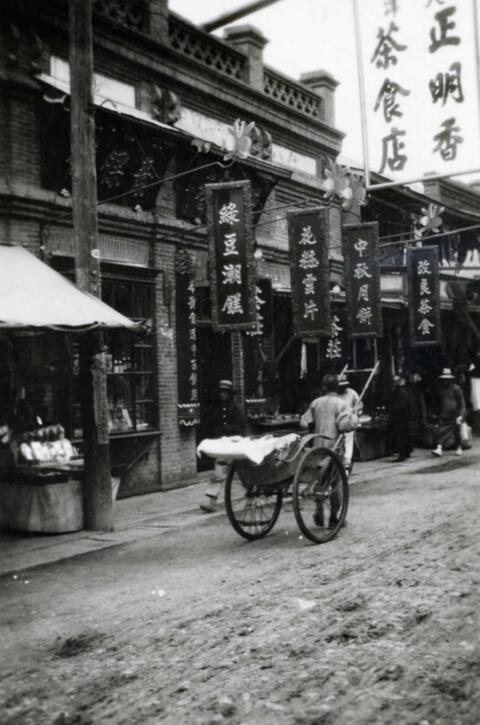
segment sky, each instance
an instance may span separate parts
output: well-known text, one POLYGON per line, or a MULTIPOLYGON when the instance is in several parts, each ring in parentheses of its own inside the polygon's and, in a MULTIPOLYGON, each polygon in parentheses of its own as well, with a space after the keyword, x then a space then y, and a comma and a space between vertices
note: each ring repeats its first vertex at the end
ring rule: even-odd
MULTIPOLYGON (((344 143, 343 154, 361 160, 361 142, 360 111, 355 53, 355 41, 351 0, 281 0, 270 7, 252 14, 236 23, 248 23, 257 27, 269 41, 264 52, 265 63, 298 80, 302 73, 320 69, 328 71, 341 83, 336 92, 336 127, 349 134, 344 143)), ((207 21, 228 10, 235 9, 245 4, 248 0, 170 0, 170 9, 182 15, 197 24, 207 21)), ((222 35, 221 29, 217 34, 222 35)))
MULTIPOLYGON (((281 0, 270 7, 249 15, 236 23, 249 23, 257 27, 269 40, 264 52, 265 63, 296 79, 304 72, 323 69, 332 74, 340 83, 336 91, 336 127, 346 133, 341 156, 363 163, 361 119, 353 9, 353 0, 281 0)), ((223 12, 241 7, 248 0, 169 0, 170 8, 196 24, 215 18, 223 12)), ((411 109, 413 121, 407 129, 411 142, 422 143, 418 138, 424 117, 423 110, 437 112, 436 129, 431 128, 426 144, 433 150, 433 134, 440 129, 438 124, 451 114, 459 115, 466 105, 461 106, 450 99, 444 114, 439 111, 441 103, 433 105, 431 98, 426 98, 424 108, 411 109)), ((410 16, 404 16, 402 28, 409 39, 413 38, 418 21, 418 11, 425 13, 424 26, 428 30, 434 13, 446 6, 439 0, 398 0, 403 9, 410 4, 410 16)), ((468 168, 480 169, 480 122, 477 101, 474 110, 468 116, 469 129, 462 127, 464 140, 458 151, 468 158, 468 168), (470 145, 471 139, 479 139, 475 144, 470 145)), ((478 82, 473 69, 478 66, 472 53, 470 60, 469 90, 478 95, 478 82)), ((377 5, 381 14, 388 0, 362 0, 361 13, 377 5)), ((447 55, 441 60, 441 55, 455 49, 449 48, 438 53, 439 65, 435 70, 446 71, 451 60, 447 55)), ((458 5, 462 10, 472 0, 452 0, 448 5, 458 5)), ((410 78, 415 75, 416 69, 410 52, 408 71, 410 78)), ((375 43, 378 23, 370 29, 369 44, 375 43)), ((444 173, 439 159, 439 169, 432 167, 421 170, 444 173)), ((479 176, 475 174, 467 177, 455 177, 459 180, 469 181, 479 176)), ((398 62, 396 69, 391 67, 384 74, 397 71, 403 64, 398 62)), ((380 82, 382 75, 381 71, 370 83, 380 82)), ((367 71, 374 70, 366 58, 367 71)), ((410 167, 416 154, 412 153, 410 159, 410 167)), ((412 97, 402 100, 408 105, 412 97)), ((380 154, 378 141, 375 153, 380 154)), ((463 62, 465 75, 467 63, 463 62)), ((222 35, 222 29, 215 34, 222 35)))

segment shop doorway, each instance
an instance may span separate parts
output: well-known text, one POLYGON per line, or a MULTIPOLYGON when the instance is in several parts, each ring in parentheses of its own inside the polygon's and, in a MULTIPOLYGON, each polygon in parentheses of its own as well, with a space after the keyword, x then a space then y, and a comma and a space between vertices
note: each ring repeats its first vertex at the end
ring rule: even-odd
MULTIPOLYGON (((204 424, 206 410, 216 394, 218 381, 226 378, 232 380, 231 337, 229 333, 217 333, 209 326, 197 326, 198 391, 201 423, 197 426, 197 444, 204 438, 210 435, 204 424)), ((213 468, 213 460, 203 457, 197 459, 197 471, 204 471, 213 468)))

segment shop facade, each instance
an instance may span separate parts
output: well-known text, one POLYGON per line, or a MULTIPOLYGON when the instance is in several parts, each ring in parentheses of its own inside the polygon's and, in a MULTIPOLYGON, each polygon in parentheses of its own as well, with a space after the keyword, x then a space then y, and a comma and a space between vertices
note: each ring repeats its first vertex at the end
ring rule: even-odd
MULTIPOLYGON (((307 74, 298 83, 263 65, 262 54, 266 39, 250 26, 227 29, 224 40, 216 39, 169 12, 166 0, 138 2, 94 3, 95 105, 99 232, 103 300, 141 325, 141 332, 113 331, 107 335, 108 412, 113 470, 122 470, 121 496, 173 487, 197 477, 196 443, 203 433, 201 412, 213 393, 218 377, 232 377, 240 399, 254 415, 263 394, 263 379, 257 379, 257 389, 249 383, 258 374, 246 334, 214 331, 210 314, 208 242, 205 225, 205 183, 250 181, 256 246, 263 256, 257 263, 258 280, 270 280, 277 334, 264 344, 267 359, 284 341, 289 304, 286 210, 324 201, 321 183, 326 166, 339 154, 342 134, 334 128, 334 79, 325 72, 307 74), (186 258, 194 269, 198 406, 184 407, 181 387, 183 356, 179 354, 177 279, 186 258), (253 123, 247 138, 248 153, 225 159, 243 124, 253 123)), ((2 243, 22 245, 65 276, 74 279, 69 146, 68 2, 5 3, 6 24, 2 32, 1 81, 3 88, 1 138, 0 226, 2 243)), ((42 411, 42 420, 61 424, 80 449, 82 444, 77 377, 78 351, 76 342, 56 333, 32 355, 38 364, 31 366, 29 352, 21 364, 27 371, 42 371, 28 386, 34 408, 42 411)), ((283 376, 293 380, 297 374, 296 342, 283 354, 283 376)), ((341 212, 335 206, 335 236, 341 238, 341 212)), ((332 265, 339 252, 332 248, 332 265)))

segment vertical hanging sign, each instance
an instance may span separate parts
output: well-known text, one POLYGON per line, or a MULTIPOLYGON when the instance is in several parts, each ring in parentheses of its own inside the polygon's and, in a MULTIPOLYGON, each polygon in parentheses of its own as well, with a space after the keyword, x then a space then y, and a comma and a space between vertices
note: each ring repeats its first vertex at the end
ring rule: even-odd
POLYGON ((408 289, 410 336, 411 345, 415 347, 440 344, 441 340, 441 325, 440 312, 438 248, 434 246, 409 249, 407 261, 408 269, 408 289))
POLYGON ((378 260, 378 222, 355 225, 344 225, 343 230, 343 240, 342 244, 344 261, 348 327, 351 339, 382 336, 383 331, 380 288, 380 268, 378 260))
POLYGON ((176 255, 175 266, 177 365, 178 407, 178 419, 179 425, 188 427, 199 423, 199 409, 197 385, 197 344, 196 311, 194 268, 192 257, 186 250, 179 250, 176 255))
POLYGON ((251 188, 249 180, 214 184, 206 184, 207 222, 210 252, 210 286, 212 305, 212 322, 216 330, 250 330, 256 328, 256 305, 255 272, 253 260, 253 239, 251 213, 251 188))
POLYGON ((247 331, 247 335, 254 337, 259 337, 264 338, 268 337, 272 334, 273 320, 273 292, 271 279, 267 278, 263 278, 256 281, 256 304, 257 316, 256 329, 252 331, 247 331))
POLYGON ((293 314, 293 329, 296 336, 306 337, 311 336, 331 336, 331 317, 329 279, 329 263, 328 258, 330 210, 324 206, 306 211, 294 211, 287 213, 293 314))
POLYGON ((336 307, 332 309, 332 319, 330 336, 321 341, 320 350, 322 360, 327 360, 331 362, 333 367, 334 363, 342 365, 349 360, 349 348, 347 332, 346 313, 344 309, 336 307))

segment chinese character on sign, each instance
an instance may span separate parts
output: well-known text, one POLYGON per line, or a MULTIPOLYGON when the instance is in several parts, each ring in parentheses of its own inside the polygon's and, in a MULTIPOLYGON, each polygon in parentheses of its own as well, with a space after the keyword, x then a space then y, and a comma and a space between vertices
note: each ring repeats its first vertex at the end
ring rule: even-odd
POLYGON ((233 263, 228 265, 224 265, 222 269, 222 274, 224 278, 222 281, 222 284, 241 284, 241 264, 234 265, 233 263))
POLYGON ((313 274, 309 273, 302 279, 302 283, 304 286, 304 293, 306 296, 315 294, 315 283, 317 279, 313 274))
POLYGON ((319 262, 313 250, 308 251, 304 250, 301 255, 299 265, 302 269, 311 269, 315 268, 319 266, 319 262))
POLYGON ((341 346, 341 342, 339 338, 339 334, 343 329, 339 323, 340 321, 338 315, 333 315, 331 326, 331 338, 327 344, 326 353, 326 357, 330 359, 341 358, 342 350, 341 346))
POLYGON ((460 127, 455 125, 456 121, 455 117, 451 117, 442 123, 443 130, 434 136, 434 140, 438 144, 434 147, 433 152, 439 152, 443 159, 446 161, 454 160, 456 157, 458 144, 463 143, 463 137, 459 135, 460 127))
POLYGON ((417 274, 420 275, 429 275, 431 274, 430 265, 430 261, 428 260, 419 260, 417 264, 417 274))
POLYGON ((404 149, 405 145, 403 141, 399 140, 399 136, 405 136, 406 131, 401 131, 393 126, 390 133, 382 139, 383 148, 381 165, 378 173, 383 173, 387 165, 391 171, 398 171, 403 169, 408 159, 407 155, 400 152, 404 149))
POLYGON ((355 250, 357 251, 360 257, 363 257, 363 252, 367 249, 368 245, 368 241, 361 239, 359 239, 354 245, 355 250))
POLYGON ((428 280, 425 278, 421 278, 420 283, 420 295, 430 295, 432 294, 428 284, 428 280))
POLYGON ((302 228, 301 237, 299 244, 301 245, 314 245, 317 241, 312 232, 311 226, 309 225, 302 228))
POLYGON ((370 278, 373 276, 368 272, 368 268, 367 265, 364 261, 363 263, 357 263, 355 267, 354 274, 355 279, 370 278))
POLYGON ((304 303, 304 314, 303 316, 305 319, 311 317, 309 318, 313 321, 315 317, 315 315, 318 311, 318 308, 315 302, 311 301, 304 303))
POLYGON ((219 224, 225 224, 232 225, 239 222, 238 213, 238 208, 234 202, 230 202, 229 204, 224 204, 221 208, 219 212, 219 224))
POLYGON ((243 310, 241 302, 241 293, 237 293, 228 295, 222 309, 228 315, 243 314, 243 310))
POLYGON ((361 301, 360 300, 368 302, 369 298, 369 285, 367 282, 366 284, 360 285, 358 293, 357 301, 361 301))
POLYGON ((399 94, 405 96, 410 95, 410 91, 403 88, 396 82, 391 81, 387 78, 382 85, 378 94, 374 108, 376 112, 382 103, 383 114, 386 122, 390 123, 394 116, 400 117, 404 115, 399 109, 399 104, 396 97, 399 94))
POLYGON ((197 334, 196 327, 191 326, 189 336, 191 340, 196 340, 197 338, 197 334))
POLYGON ((421 315, 428 315, 432 310, 433 309, 429 303, 428 299, 422 299, 419 306, 418 311, 421 315))
POLYGON ((397 65, 397 57, 392 51, 394 50, 399 52, 406 50, 407 46, 399 44, 391 35, 399 30, 399 27, 391 21, 387 33, 380 27, 377 34, 378 42, 370 62, 375 62, 376 67, 387 69, 391 65, 397 65))
POLYGON ((462 103, 464 100, 461 78, 461 64, 457 62, 451 64, 449 72, 442 73, 438 73, 434 79, 430 80, 429 87, 434 105, 441 98, 443 107, 450 96, 455 103, 462 103))
POLYGON ((224 249, 223 256, 230 256, 234 255, 238 256, 239 253, 236 247, 237 241, 237 234, 235 233, 225 234, 224 241, 224 249))
POLYGON ((428 50, 433 53, 443 46, 448 45, 458 45, 461 41, 458 36, 449 36, 448 31, 452 30, 456 27, 456 23, 453 21, 449 21, 449 19, 456 11, 456 7, 452 6, 435 13, 435 19, 439 25, 439 36, 437 36, 437 28, 432 28, 430 32, 431 43, 428 50))
POLYGON ((398 5, 398 0, 384 0, 385 12, 385 16, 391 14, 395 16, 397 13, 399 8, 398 5))
POLYGON ((195 303, 195 297, 189 297, 188 300, 188 306, 190 310, 196 309, 195 308, 196 304, 195 303))
POLYGON ((370 324, 372 321, 372 312, 370 307, 362 307, 357 311, 356 317, 360 324, 370 324))
POLYGON ((435 325, 426 318, 423 318, 417 327, 418 330, 420 330, 422 335, 429 335, 431 330, 435 325))

